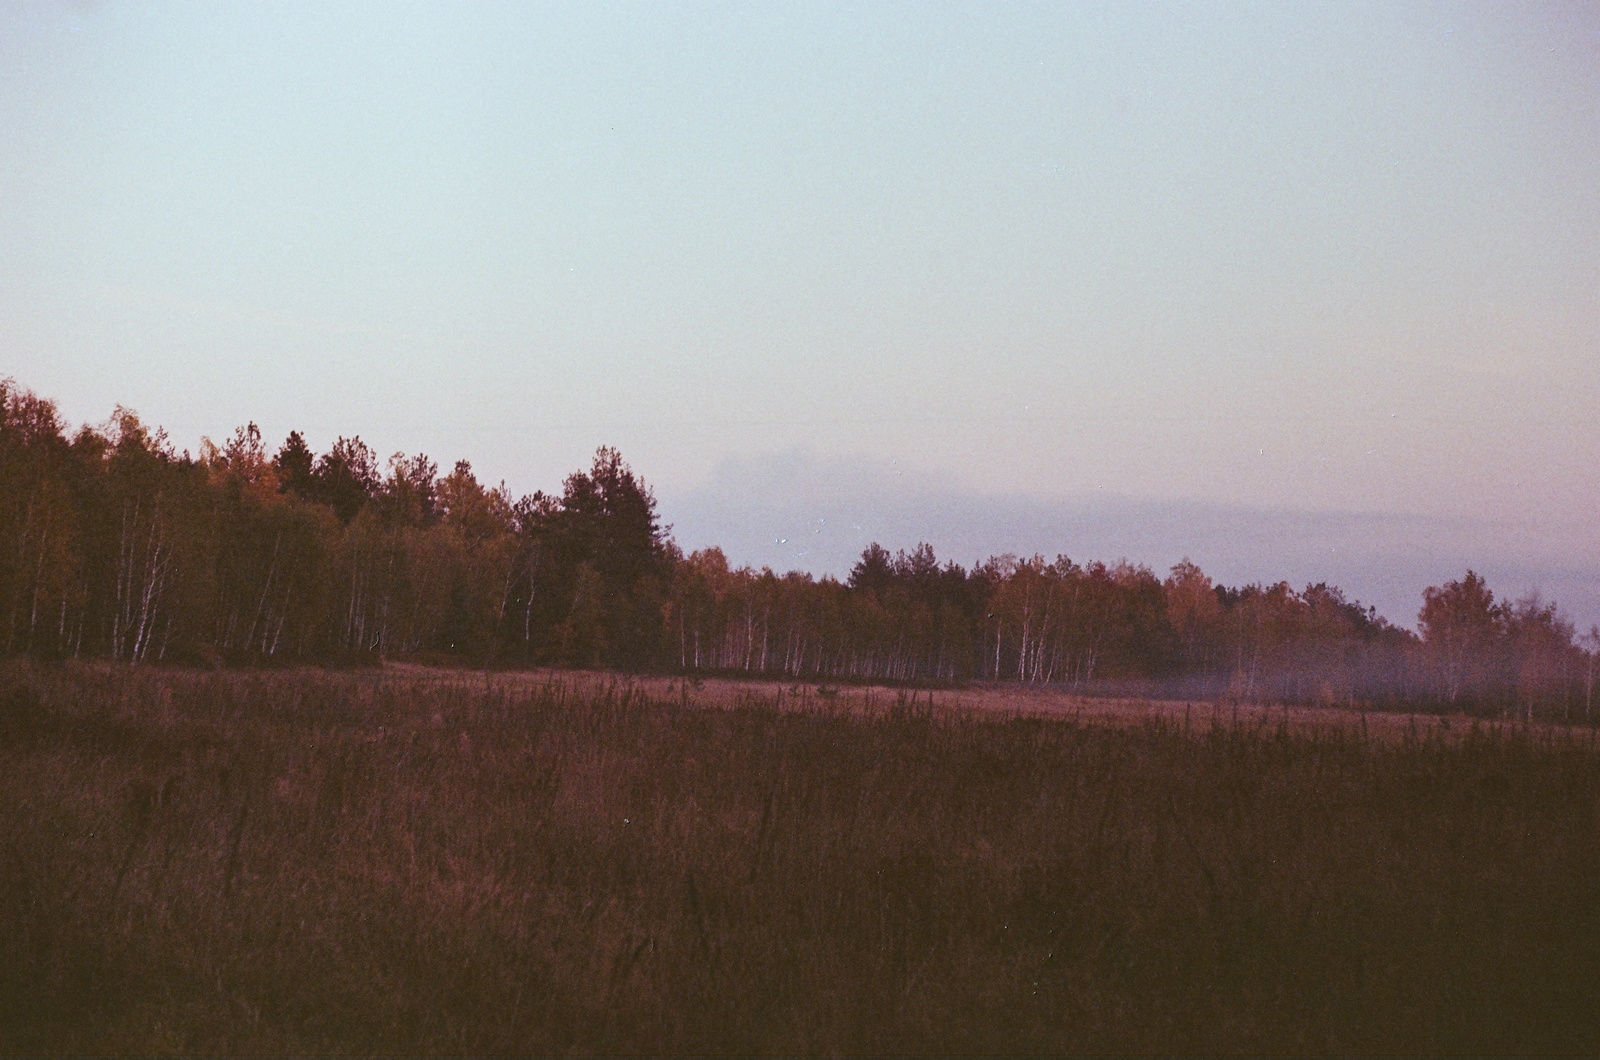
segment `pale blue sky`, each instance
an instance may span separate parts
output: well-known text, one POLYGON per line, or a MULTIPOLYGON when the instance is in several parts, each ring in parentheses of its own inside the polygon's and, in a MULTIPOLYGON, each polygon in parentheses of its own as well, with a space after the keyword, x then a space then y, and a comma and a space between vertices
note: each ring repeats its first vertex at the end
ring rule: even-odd
POLYGON ((679 4, 5 3, 0 3, 0 372, 58 401, 73 421, 98 421, 123 402, 191 448, 252 418, 275 440, 299 427, 320 450, 340 433, 473 466, 518 491, 555 487, 601 443, 615 444, 652 484, 685 546, 727 541, 736 560, 837 570, 869 531, 838 530, 828 547, 796 551, 784 527, 827 509, 859 513, 890 548, 928 537, 956 560, 1009 549, 1169 563, 1184 553, 1231 578, 1334 578, 1409 623, 1422 585, 1471 562, 1506 594, 1541 587, 1586 623, 1600 615, 1600 4, 679 4), (1240 541, 1247 526, 1281 528, 1284 560, 1240 541), (1070 515, 1100 505, 1098 537, 1070 515), (739 475, 764 506, 735 503, 739 475), (1327 530, 1343 557, 1306 543, 1327 530))

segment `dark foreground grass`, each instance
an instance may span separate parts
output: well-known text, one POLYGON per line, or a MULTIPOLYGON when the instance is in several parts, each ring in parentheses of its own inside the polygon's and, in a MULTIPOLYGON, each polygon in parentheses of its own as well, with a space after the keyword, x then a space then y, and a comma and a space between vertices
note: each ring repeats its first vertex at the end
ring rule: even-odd
POLYGON ((1499 734, 1367 745, 1358 733, 1294 736, 1265 727, 1187 734, 1179 728, 1091 729, 1061 721, 939 718, 905 709, 870 717, 645 701, 634 691, 426 683, 370 674, 176 675, 131 669, 0 670, 0 1049, 11 1051, 535 1052, 1600 1051, 1600 759, 1586 738, 1499 734))

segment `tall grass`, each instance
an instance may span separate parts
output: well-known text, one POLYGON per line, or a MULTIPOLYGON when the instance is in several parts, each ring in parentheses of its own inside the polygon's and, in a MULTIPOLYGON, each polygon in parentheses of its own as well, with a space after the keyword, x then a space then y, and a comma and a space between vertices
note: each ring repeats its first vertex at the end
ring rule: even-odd
POLYGON ((1272 726, 1089 728, 1061 720, 946 715, 902 700, 866 714, 815 703, 794 711, 751 697, 732 709, 698 708, 691 690, 653 698, 637 687, 309 672, 203 675, 73 666, 0 670, 0 1049, 11 1051, 803 1052, 922 1051, 1600 1051, 1600 755, 1581 737, 1481 731, 1368 743, 1358 731, 1297 734, 1272 726))

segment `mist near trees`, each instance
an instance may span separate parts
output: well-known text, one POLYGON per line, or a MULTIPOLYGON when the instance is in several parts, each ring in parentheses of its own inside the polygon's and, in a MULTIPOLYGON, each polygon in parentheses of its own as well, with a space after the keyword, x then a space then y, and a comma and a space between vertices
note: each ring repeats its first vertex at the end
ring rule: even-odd
POLYGON ((1487 713, 1591 719, 1600 630, 1579 636, 1552 602, 1500 600, 1474 572, 1424 593, 1417 635, 1394 625, 1331 585, 1219 585, 1188 560, 1162 576, 1143 566, 1005 555, 968 568, 940 560, 928 544, 894 552, 871 544, 845 579, 733 567, 717 547, 683 555, 659 520, 652 491, 613 448, 599 448, 590 467, 567 476, 560 493, 513 496, 479 481, 465 460, 444 471, 424 454, 380 454, 358 436, 340 437, 326 453, 314 454, 297 431, 273 447, 252 423, 194 455, 176 452, 164 432, 120 406, 106 423, 69 432, 53 403, 5 379, 0 382, 0 654, 208 665, 343 663, 412 658, 477 666, 557 666, 694 673, 730 672, 786 679, 956 683, 977 680, 1063 685, 1101 692, 1437 707, 1487 713))

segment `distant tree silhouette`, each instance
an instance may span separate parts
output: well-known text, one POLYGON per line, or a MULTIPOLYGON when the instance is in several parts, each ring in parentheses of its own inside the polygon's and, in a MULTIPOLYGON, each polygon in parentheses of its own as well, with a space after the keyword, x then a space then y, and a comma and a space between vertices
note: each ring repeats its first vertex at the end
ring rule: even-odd
POLYGON ((683 556, 658 518, 653 493, 613 447, 598 448, 589 467, 566 477, 559 492, 518 497, 480 483, 465 460, 443 477, 429 456, 395 454, 381 474, 374 450, 358 437, 341 437, 319 458, 296 430, 270 458, 256 424, 248 423, 219 444, 205 439, 198 460, 175 452, 165 435, 120 406, 104 425, 81 427, 69 440, 54 404, 0 378, 0 654, 250 664, 267 660, 438 657, 481 663, 580 665, 881 681, 1005 680, 1093 687, 1183 680, 1184 694, 1327 702, 1365 700, 1591 718, 1600 631, 1581 641, 1556 607, 1535 597, 1504 604, 1475 572, 1424 592, 1419 639, 1327 584, 1219 586, 1186 558, 1164 580, 1138 565, 999 555, 968 569, 940 561, 929 543, 892 553, 876 541, 864 549, 846 580, 734 566, 714 547, 683 556))
POLYGON ((848 582, 851 588, 874 594, 885 592, 894 581, 895 577, 894 560, 888 551, 874 541, 868 545, 851 571, 848 582))
POLYGON ((314 497, 331 507, 341 521, 347 523, 378 493, 380 481, 375 452, 356 435, 350 438, 340 437, 329 451, 318 459, 314 472, 314 497))
POLYGON ((1424 646, 1440 670, 1446 699, 1453 704, 1463 697, 1482 690, 1505 627, 1506 611, 1478 574, 1469 569, 1462 579, 1426 589, 1418 619, 1424 646))
POLYGON ((300 431, 291 431, 273 460, 279 483, 280 489, 306 499, 316 499, 314 470, 315 459, 300 431))
POLYGON ((417 526, 430 524, 437 517, 437 464, 421 453, 411 456, 396 452, 389 460, 389 475, 383 481, 376 498, 382 518, 393 524, 417 526))

